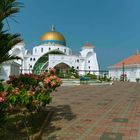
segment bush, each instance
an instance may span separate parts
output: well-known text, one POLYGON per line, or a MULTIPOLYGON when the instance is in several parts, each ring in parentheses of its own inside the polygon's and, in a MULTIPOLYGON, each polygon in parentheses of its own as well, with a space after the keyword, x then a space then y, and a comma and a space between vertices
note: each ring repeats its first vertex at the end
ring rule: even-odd
POLYGON ((91 79, 92 80, 98 79, 96 78, 98 77, 94 74, 91 74, 89 73, 84 76, 87 77, 91 79))
POLYGON ((10 78, 7 82, 8 85, 4 87, 2 83, 0 83, 0 119, 1 123, 0 127, 4 126, 4 125, 6 121, 6 116, 10 114, 13 110, 18 109, 19 112, 23 112, 25 110, 30 113, 38 111, 38 109, 44 107, 45 105, 50 103, 52 99, 52 95, 51 94, 55 89, 61 85, 61 80, 55 75, 55 71, 56 70, 52 69, 47 73, 43 73, 39 75, 29 74, 22 74, 18 76, 12 76, 8 77, 10 78))
POLYGON ((79 74, 77 70, 73 67, 69 68, 71 69, 65 71, 65 72, 57 70, 57 76, 60 78, 79 78, 79 74))
POLYGON ((140 82, 140 78, 136 78, 136 82, 140 82))
POLYGON ((79 74, 77 70, 73 67, 71 67, 68 73, 68 74, 70 77, 71 78, 79 78, 79 74))

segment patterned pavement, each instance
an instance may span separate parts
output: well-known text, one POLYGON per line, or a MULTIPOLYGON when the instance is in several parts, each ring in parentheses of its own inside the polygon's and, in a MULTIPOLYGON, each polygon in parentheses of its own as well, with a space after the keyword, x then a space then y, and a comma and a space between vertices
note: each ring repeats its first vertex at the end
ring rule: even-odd
POLYGON ((49 110, 55 110, 49 125, 45 129, 41 140, 140 140, 140 84, 136 83, 119 82, 112 85, 94 86, 83 85, 79 86, 72 86, 62 87, 57 90, 59 91, 54 93, 53 102, 46 108, 49 110))

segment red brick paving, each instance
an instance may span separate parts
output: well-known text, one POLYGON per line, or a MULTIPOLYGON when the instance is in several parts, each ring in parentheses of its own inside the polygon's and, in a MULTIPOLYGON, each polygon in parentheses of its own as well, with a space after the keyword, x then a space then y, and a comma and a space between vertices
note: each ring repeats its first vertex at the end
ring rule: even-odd
POLYGON ((58 91, 54 93, 53 101, 47 108, 54 111, 50 124, 45 129, 42 138, 44 140, 103 140, 140 140, 140 84, 136 83, 128 83, 118 82, 113 85, 91 86, 86 85, 76 86, 61 87, 58 91), (114 135, 106 136, 110 138, 106 139, 103 134, 106 132, 114 135), (115 119, 122 120, 122 122, 114 122, 115 119), (127 118, 129 122, 124 122, 127 118))

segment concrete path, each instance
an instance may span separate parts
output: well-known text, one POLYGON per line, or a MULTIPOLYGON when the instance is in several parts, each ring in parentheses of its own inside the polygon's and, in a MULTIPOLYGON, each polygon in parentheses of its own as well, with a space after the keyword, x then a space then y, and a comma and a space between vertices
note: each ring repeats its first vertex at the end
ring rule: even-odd
POLYGON ((140 84, 134 83, 128 83, 118 82, 113 85, 93 86, 84 85, 76 86, 62 87, 57 90, 59 91, 54 93, 53 102, 48 106, 48 110, 54 110, 55 112, 52 117, 50 124, 45 128, 42 138, 42 140, 140 140, 140 84))

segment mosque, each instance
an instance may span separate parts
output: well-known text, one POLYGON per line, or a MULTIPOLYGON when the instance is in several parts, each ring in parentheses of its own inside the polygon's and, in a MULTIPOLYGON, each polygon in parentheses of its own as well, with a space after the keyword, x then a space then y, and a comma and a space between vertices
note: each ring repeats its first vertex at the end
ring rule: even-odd
POLYGON ((41 41, 40 45, 33 47, 32 52, 30 52, 26 49, 25 48, 25 43, 21 43, 15 46, 9 53, 13 55, 16 55, 22 58, 22 60, 17 60, 3 63, 3 64, 0 68, 0 77, 5 80, 7 80, 10 74, 19 74, 20 72, 25 73, 36 73, 38 74, 43 71, 47 71, 49 68, 53 68, 58 69, 62 71, 66 71, 72 67, 78 71, 79 75, 83 75, 90 72, 90 73, 98 75, 99 73, 99 68, 96 53, 94 49, 94 46, 88 43, 83 46, 79 54, 78 55, 74 55, 71 50, 67 45, 65 38, 62 34, 56 31, 55 26, 52 26, 51 31, 47 32, 41 37, 41 41))

